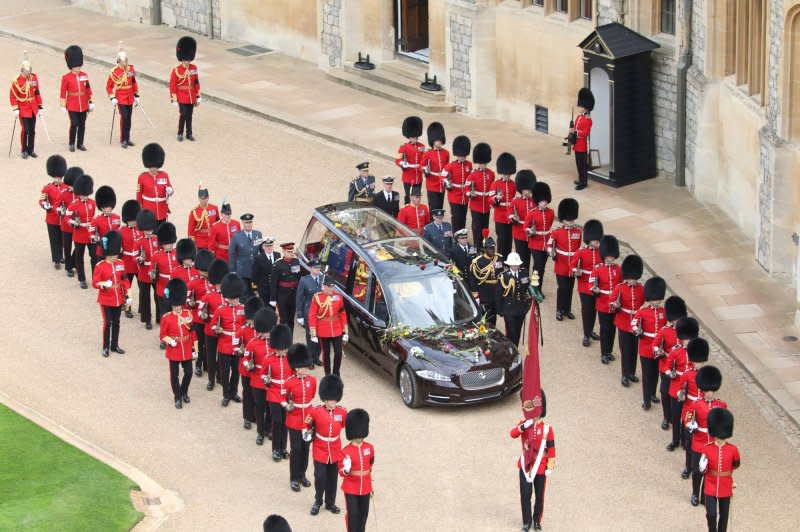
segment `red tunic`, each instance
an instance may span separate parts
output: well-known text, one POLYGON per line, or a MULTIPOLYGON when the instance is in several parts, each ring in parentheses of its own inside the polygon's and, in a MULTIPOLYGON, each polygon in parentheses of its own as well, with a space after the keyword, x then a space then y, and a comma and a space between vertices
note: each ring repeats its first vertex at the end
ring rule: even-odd
POLYGON ((61 216, 58 210, 62 200, 62 193, 68 189, 66 185, 54 181, 44 186, 41 192, 39 200, 39 206, 46 212, 45 221, 47 225, 61 225, 61 216))
POLYGON ((216 333, 212 329, 215 322, 210 318, 216 313, 218 308, 222 306, 225 302, 220 292, 214 286, 214 290, 206 293, 203 297, 198 309, 198 312, 204 309, 208 316, 204 330, 204 334, 207 336, 216 336, 216 333))
POLYGON ((372 491, 371 472, 375 457, 374 447, 366 441, 362 441, 361 445, 356 445, 350 442, 342 451, 342 458, 349 456, 351 463, 351 468, 349 472, 344 472, 343 467, 343 462, 339 461, 339 474, 343 477, 342 486, 342 490, 345 494, 358 495, 369 495, 372 491))
POLYGON ((256 335, 255 329, 249 324, 246 323, 240 327, 237 333, 237 337, 240 339, 239 344, 239 352, 242 356, 239 357, 239 372, 242 377, 250 378, 252 375, 245 365, 244 354, 247 345, 256 335))
POLYGON ((315 437, 313 443, 313 457, 314 461, 327 464, 336 463, 341 459, 342 454, 340 434, 345 427, 347 412, 345 408, 337 405, 333 410, 328 410, 323 404, 311 409, 306 420, 308 425, 313 425, 315 432, 315 437))
POLYGON ((615 318, 614 322, 617 329, 630 333, 633 332, 632 323, 632 319, 644 302, 644 288, 642 283, 636 282, 633 286, 629 285, 625 282, 620 282, 613 290, 610 299, 611 302, 616 302, 618 306, 616 310, 615 318))
POLYGON ((123 261, 119 259, 115 259, 112 261, 104 260, 96 264, 92 277, 92 286, 98 290, 97 302, 102 306, 119 307, 125 303, 126 296, 130 288, 130 284, 125 275, 125 267, 123 261), (104 284, 110 280, 111 286, 107 288, 104 284))
POLYGON ((20 74, 12 81, 9 96, 12 109, 19 109, 19 118, 31 118, 37 114, 42 105, 42 101, 38 79, 36 74, 31 73, 30 78, 26 78, 20 74))
POLYGON ((535 474, 540 475, 546 473, 548 461, 556 457, 553 428, 549 425, 546 439, 544 436, 545 423, 541 420, 524 430, 520 430, 521 426, 527 420, 523 419, 516 424, 512 429, 510 433, 512 438, 521 438, 522 450, 522 454, 517 462, 518 468, 524 468, 525 472, 530 472, 535 462, 544 439, 545 450, 541 461, 535 474))
POLYGON ((495 179, 495 173, 491 170, 487 168, 485 169, 474 169, 469 175, 467 179, 467 184, 468 190, 471 194, 469 201, 469 210, 483 214, 489 213, 493 202, 493 193, 491 189, 495 179))
POLYGON ((199 315, 203 305, 203 299, 206 294, 217 290, 208 280, 207 277, 199 276, 187 284, 187 295, 193 314, 193 323, 200 324, 204 322, 199 315))
POLYGON ((588 142, 587 142, 592 126, 592 120, 588 115, 580 114, 576 119, 574 124, 577 135, 576 141, 572 148, 573 152, 580 152, 585 153, 588 149, 588 142))
POLYGON ((179 265, 172 272, 172 278, 175 279, 176 278, 181 279, 186 283, 187 289, 191 282, 195 280, 200 278, 199 272, 196 268, 179 265))
MULTIPOLYGON (((106 213, 100 212, 92 221, 92 231, 96 239, 100 239, 110 231, 119 231, 122 224, 120 216, 114 213, 106 213)), ((97 256, 103 256, 102 243, 98 241, 96 248, 97 256)))
POLYGON ((60 225, 63 233, 68 233, 72 234, 74 230, 70 223, 70 217, 65 214, 69 211, 75 199, 73 192, 72 187, 67 186, 61 193, 59 205, 62 213, 60 225))
POLYGON ((182 64, 178 65, 171 71, 169 87, 171 101, 176 101, 182 104, 196 104, 199 96, 200 86, 197 66, 190 63, 187 68, 182 64))
POLYGON ((679 390, 681 389, 681 383, 679 377, 683 375, 688 366, 688 357, 685 349, 682 345, 677 345, 667 355, 665 364, 669 372, 674 368, 676 372, 676 378, 672 378, 670 382, 669 391, 670 397, 677 399, 679 390))
POLYGON ((638 342, 638 354, 642 357, 650 359, 654 359, 655 355, 653 347, 655 338, 666 322, 666 314, 663 306, 644 305, 633 315, 632 325, 640 331, 638 342))
POLYGON ((293 403, 294 408, 286 413, 286 426, 291 429, 300 430, 307 428, 308 425, 306 421, 312 407, 312 402, 316 393, 317 385, 315 377, 311 375, 300 377, 295 374, 289 378, 285 385, 287 392, 287 399, 293 403))
POLYGON ((570 261, 570 270, 574 273, 576 272, 580 274, 578 278, 578 289, 579 293, 593 295, 592 291, 593 285, 590 281, 592 272, 597 265, 602 263, 602 259, 597 248, 587 246, 578 250, 573 256, 570 261))
POLYGON ((109 74, 106 85, 106 91, 109 98, 116 97, 119 105, 133 105, 136 97, 138 96, 138 86, 133 65, 128 65, 124 67, 117 65, 109 74))
POLYGON ((512 202, 511 210, 513 215, 516 217, 512 225, 512 236, 514 240, 527 241, 529 237, 525 231, 525 221, 532 210, 536 208, 535 204, 531 198, 523 197, 517 197, 512 202))
POLYGON ((563 225, 550 233, 547 244, 548 251, 552 250, 555 252, 554 265, 554 271, 556 275, 567 277, 572 275, 571 261, 580 248, 582 240, 582 230, 576 226, 568 227, 563 225))
POLYGON ((167 252, 163 248, 157 250, 151 257, 152 268, 156 273, 155 284, 156 282, 156 294, 160 297, 164 297, 164 291, 169 280, 173 278, 173 272, 178 268, 178 264, 174 249, 167 252))
POLYGON ((402 180, 403 184, 414 185, 420 185, 422 182, 422 158, 425 151, 425 145, 421 143, 408 141, 399 147, 397 157, 395 162, 398 167, 402 168, 402 180))
POLYGON ((741 460, 738 449, 735 445, 725 442, 721 445, 717 445, 715 441, 705 446, 701 453, 708 458, 707 467, 704 478, 704 495, 719 498, 728 498, 732 496, 733 492, 733 483, 732 472, 740 466, 741 460))
POLYGON ((620 264, 606 264, 602 262, 596 265, 590 276, 589 281, 590 285, 598 287, 599 291, 596 295, 596 309, 598 312, 611 313, 610 307, 611 299, 614 289, 621 281, 622 277, 620 264))
POLYGON ((92 221, 95 215, 96 207, 95 201, 89 198, 84 200, 79 198, 72 203, 66 214, 66 218, 71 218, 80 225, 74 226, 73 233, 73 242, 77 244, 90 244, 94 236, 94 228, 92 221))
POLYGON ((316 335, 320 338, 330 338, 342 336, 343 332, 347 327, 347 315, 345 310, 342 296, 336 293, 329 296, 321 292, 317 292, 312 298, 308 313, 308 325, 311 330, 316 330, 316 335))
POLYGON ((397 219, 399 222, 404 224, 414 231, 419 236, 421 236, 424 228, 431 220, 431 218, 428 206, 421 204, 417 207, 414 207, 411 203, 401 208, 398 214, 397 219))
POLYGON ((171 361, 186 361, 192 359, 196 337, 192 329, 192 319, 190 311, 183 307, 178 315, 174 312, 169 312, 163 315, 160 322, 160 341, 165 341, 165 337, 169 337, 178 343, 174 346, 167 343, 165 353, 167 359, 171 361))
POLYGON ((555 215, 553 210, 549 207, 541 208, 536 206, 528 214, 524 221, 524 228, 533 230, 533 234, 527 236, 529 250, 546 251, 550 232, 553 224, 555 215))
POLYGON ((250 372, 251 376, 250 383, 252 387, 260 389, 264 394, 266 391, 266 385, 262 379, 266 372, 267 365, 266 361, 276 353, 271 347, 267 338, 263 338, 256 336, 246 344, 245 353, 242 359, 247 363, 252 362, 254 366, 250 372))
POLYGON ((491 190, 494 194, 493 198, 494 218, 495 222, 507 224, 511 223, 510 218, 512 211, 511 205, 516 193, 516 187, 513 180, 500 178, 496 180, 492 183, 491 190))
POLYGON ((293 371, 289 364, 288 359, 285 353, 276 352, 265 360, 266 366, 263 373, 269 376, 269 381, 267 384, 267 401, 275 403, 286 403, 287 389, 286 384, 293 371))
MULTIPOLYGON (((189 213, 188 228, 188 237, 195 241, 197 249, 209 249, 210 235, 211 227, 218 221, 219 213, 217 206, 209 203, 204 210, 200 205, 194 209, 189 213)), ((225 259, 227 261, 227 252, 225 259)))
POLYGON ((677 384, 679 391, 685 391, 685 398, 682 403, 681 412, 681 419, 685 420, 690 407, 696 401, 702 398, 696 383, 696 378, 698 370, 692 362, 687 362, 687 368, 682 374, 676 378, 677 384))
POLYGON ((698 427, 692 434, 691 448, 693 452, 702 453, 706 445, 713 443, 713 439, 708 433, 707 416, 711 409, 716 408, 727 408, 727 402, 715 399, 711 401, 701 398, 688 405, 688 408, 685 407, 686 412, 683 416, 685 424, 692 420, 696 421, 698 427))
POLYGON ((472 172, 473 166, 471 162, 466 160, 455 160, 446 165, 442 173, 443 178, 449 180, 450 186, 447 193, 448 200, 451 204, 458 205, 466 205, 469 198, 465 195, 468 190, 467 179, 472 172))
POLYGON ((442 176, 442 171, 449 162, 450 158, 449 152, 443 148, 434 148, 424 152, 421 159, 420 163, 422 167, 425 178, 426 190, 429 192, 444 192, 444 186, 442 176))
POLYGON ((139 282, 147 284, 153 284, 153 280, 149 277, 153 266, 153 257, 159 249, 157 238, 154 234, 146 235, 142 232, 142 238, 138 241, 139 251, 139 255, 137 259, 139 265, 137 278, 139 282))
POLYGON ((237 232, 242 230, 239 221, 231 220, 228 224, 219 219, 212 227, 208 249, 214 252, 215 258, 228 261, 229 257, 229 250, 231 237, 237 232))
POLYGON ((168 174, 162 170, 158 170, 154 177, 149 171, 142 172, 138 178, 136 190, 136 198, 142 208, 152 211, 159 222, 166 220, 170 212, 168 203, 169 195, 166 189, 172 190, 170 179, 168 174))
POLYGON ((218 335, 219 339, 217 349, 219 354, 228 356, 232 356, 234 350, 240 347, 241 343, 241 339, 238 335, 239 328, 245 323, 244 305, 240 304, 231 305, 226 301, 216 309, 210 320, 212 326, 219 326, 222 330, 218 335))
POLYGON ((60 93, 61 106, 72 112, 87 112, 92 101, 92 91, 89 81, 88 76, 85 72, 81 71, 77 73, 69 72, 62 77, 60 93))
POLYGON ((653 342, 654 349, 658 347, 660 355, 658 358, 658 368, 660 373, 668 373, 671 369, 668 363, 668 355, 678 342, 677 335, 673 324, 663 326, 656 336, 653 342))
POLYGON ((122 259, 126 267, 126 273, 136 275, 140 266, 137 261, 141 248, 141 244, 145 234, 137 228, 126 225, 119 229, 122 239, 122 259))

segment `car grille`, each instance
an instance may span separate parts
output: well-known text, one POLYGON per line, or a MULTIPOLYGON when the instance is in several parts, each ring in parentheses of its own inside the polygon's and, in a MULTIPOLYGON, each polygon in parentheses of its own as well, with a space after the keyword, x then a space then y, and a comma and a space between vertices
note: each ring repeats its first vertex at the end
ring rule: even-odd
POLYGON ((461 387, 466 390, 479 390, 499 385, 504 382, 504 368, 487 368, 489 369, 468 372, 461 375, 460 380, 461 387))

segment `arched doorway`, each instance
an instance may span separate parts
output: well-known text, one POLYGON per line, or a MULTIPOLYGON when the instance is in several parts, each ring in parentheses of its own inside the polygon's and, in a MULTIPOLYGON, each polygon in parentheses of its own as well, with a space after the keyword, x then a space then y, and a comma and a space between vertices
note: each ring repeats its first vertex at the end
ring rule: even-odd
POLYGON ((786 84, 786 115, 787 125, 786 129, 787 137, 791 142, 800 143, 800 8, 796 8, 788 14, 786 24, 785 44, 787 53, 785 58, 786 64, 785 74, 786 84))
MULTIPOLYGON (((590 137, 590 147, 592 151, 599 150, 600 161, 592 160, 593 165, 601 165, 608 168, 611 164, 611 110, 609 76, 605 70, 595 67, 590 70, 590 86, 595 98, 595 107, 591 114, 592 120, 592 129, 590 137)), ((592 154, 596 159, 596 154, 592 154)))

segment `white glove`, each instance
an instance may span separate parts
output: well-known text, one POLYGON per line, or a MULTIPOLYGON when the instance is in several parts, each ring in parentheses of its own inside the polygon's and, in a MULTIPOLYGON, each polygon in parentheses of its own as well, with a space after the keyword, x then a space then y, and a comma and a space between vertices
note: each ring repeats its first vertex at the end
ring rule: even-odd
POLYGON ((285 408, 287 412, 290 412, 294 410, 295 408, 295 406, 293 402, 289 401, 286 406, 285 408))
POLYGON ((312 342, 317 343, 319 342, 318 337, 316 336, 311 336, 310 339, 312 342))
POLYGON ((532 419, 527 419, 526 421, 522 423, 522 426, 523 430, 526 429, 530 428, 534 423, 534 420, 532 419))
POLYGON ((352 466, 352 461, 349 455, 346 455, 343 459, 342 464, 343 462, 343 471, 346 473, 350 473, 352 466))
POLYGON ((698 468, 701 473, 703 473, 706 471, 708 464, 708 457, 704 454, 699 458, 698 468))
POLYGON ((276 301, 270 301, 269 304, 270 306, 275 307, 276 307, 277 304, 276 301))
POLYGON ((196 104, 202 103, 202 97, 198 96, 196 102, 198 103, 196 104))
POLYGON ((549 469, 546 469, 545 474, 546 477, 550 477, 553 471, 554 470, 549 469))
POLYGON ((60 108, 62 112, 66 114, 67 113, 67 109, 64 107, 62 107, 60 108))
POLYGON ((48 210, 52 209, 51 208, 51 204, 48 202, 50 201, 45 201, 42 205, 43 209, 48 210))
POLYGON ((116 97, 112 97, 111 100, 112 105, 117 105, 118 101, 116 97))
POLYGON ((19 109, 15 109, 14 108, 13 113, 15 117, 15 118, 19 117, 19 109))
POLYGON ((349 341, 349 336, 346 332, 344 335, 343 333, 342 340, 345 344, 346 343, 349 341))
POLYGON ((178 102, 174 100, 171 102, 173 106, 178 106, 178 102))
POLYGON ((296 322, 302 326, 304 326, 304 319, 302 318, 298 318, 296 322))
POLYGON ((44 111, 43 109, 39 109, 37 112, 37 117, 41 117, 40 118, 44 116, 44 111))
POLYGON ((134 100, 134 106, 138 106, 139 104, 139 97, 135 97, 134 100))
POLYGON ((165 190, 167 195, 170 196, 174 194, 174 190, 173 188, 168 186, 165 190))
POLYGON ((172 347, 176 347, 177 345, 177 341, 174 339, 172 339, 169 343, 170 346, 172 347))
POLYGON ((192 360, 197 360, 199 357, 199 353, 197 351, 193 351, 192 354, 192 360))
POLYGON ((305 442, 310 442, 312 439, 312 433, 310 430, 306 429, 302 429, 301 433, 302 437, 305 442))
POLYGON ((113 284, 114 283, 110 280, 108 280, 101 283, 101 285, 105 288, 111 288, 113 284))
POLYGON ((88 111, 91 112, 93 111, 95 107, 94 103, 89 103, 89 106, 88 111))
POLYGON ((408 163, 405 161, 401 161, 401 165, 400 163, 401 168, 406 169, 408 168, 408 163))
POLYGON ((125 301, 125 305, 129 307, 132 305, 132 298, 128 297, 127 297, 125 301))
POLYGON ((696 420, 692 419, 691 421, 686 424, 686 428, 691 431, 695 431, 698 427, 696 420))

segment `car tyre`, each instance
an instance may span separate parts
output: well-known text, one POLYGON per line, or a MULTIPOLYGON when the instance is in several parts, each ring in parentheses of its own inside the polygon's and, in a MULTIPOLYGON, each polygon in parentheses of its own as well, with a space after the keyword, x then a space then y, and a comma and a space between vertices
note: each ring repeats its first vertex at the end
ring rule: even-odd
POLYGON ((400 390, 401 397, 406 406, 410 408, 418 408, 422 402, 420 397, 419 388, 414 371, 407 365, 403 365, 400 370, 398 378, 398 382, 400 390))

